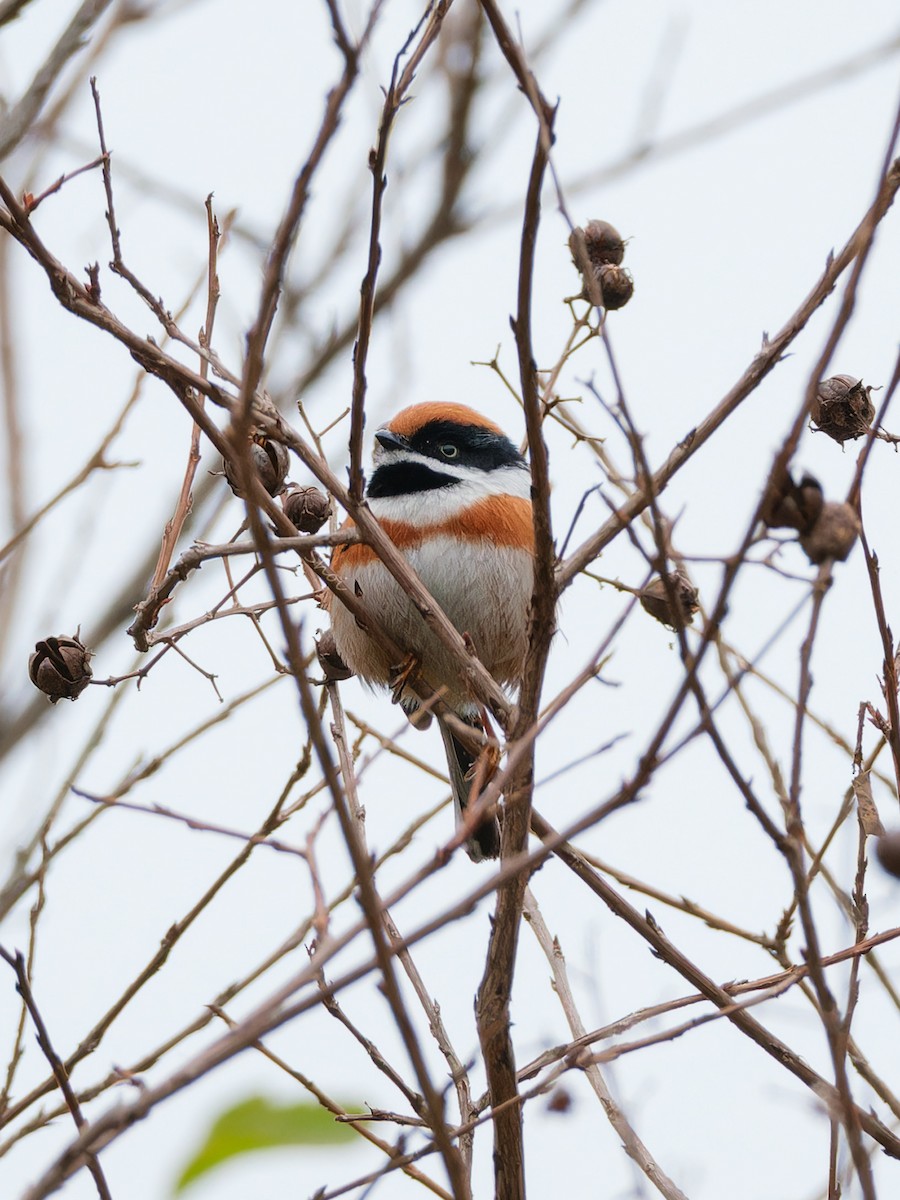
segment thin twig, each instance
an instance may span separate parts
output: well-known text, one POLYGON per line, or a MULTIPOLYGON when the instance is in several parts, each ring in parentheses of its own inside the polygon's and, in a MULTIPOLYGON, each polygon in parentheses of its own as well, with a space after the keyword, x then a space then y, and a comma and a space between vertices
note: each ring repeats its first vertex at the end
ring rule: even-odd
MULTIPOLYGON (((0 945, 0 955, 13 969, 17 978, 17 990, 28 1010, 36 1031, 38 1045, 49 1063, 77 1128, 80 1132, 85 1128, 86 1122, 72 1087, 64 1064, 52 1045, 45 1023, 35 1001, 28 977, 25 960, 20 952, 12 954, 0 945)), ((84 1156, 86 1165, 95 1182, 100 1200, 111 1200, 111 1195, 100 1163, 95 1153, 86 1149, 84 1156)))
POLYGON ((38 70, 26 92, 14 107, 3 115, 0 125, 0 160, 5 159, 27 134, 32 127, 51 88, 67 63, 84 45, 85 37, 110 5, 111 0, 84 0, 59 38, 44 62, 38 70))
MULTIPOLYGON (((622 1141, 625 1150, 659 1192, 669 1200, 687 1200, 685 1195, 660 1167, 638 1135, 614 1098, 596 1062, 584 1065, 585 1075, 601 1103, 605 1115, 622 1141)), ((525 893, 524 915, 549 963, 553 974, 554 989, 562 1007, 573 1039, 582 1039, 586 1033, 569 984, 565 960, 558 940, 551 937, 536 900, 529 887, 525 893)))

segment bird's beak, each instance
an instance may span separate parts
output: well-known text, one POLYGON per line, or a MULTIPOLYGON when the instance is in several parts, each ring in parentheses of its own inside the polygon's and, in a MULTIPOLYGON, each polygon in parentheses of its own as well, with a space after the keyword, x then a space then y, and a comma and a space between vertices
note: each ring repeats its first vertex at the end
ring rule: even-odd
POLYGON ((404 450, 409 449, 409 444, 408 439, 394 432, 389 428, 385 427, 376 431, 375 438, 379 445, 386 450, 404 450))

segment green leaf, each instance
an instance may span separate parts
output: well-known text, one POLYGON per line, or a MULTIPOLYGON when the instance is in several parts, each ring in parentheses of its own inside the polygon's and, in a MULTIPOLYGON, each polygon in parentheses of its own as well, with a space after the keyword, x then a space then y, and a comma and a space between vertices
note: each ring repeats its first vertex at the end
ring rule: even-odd
MULTIPOLYGON (((353 1140, 355 1136, 351 1126, 336 1121, 332 1114, 317 1104, 279 1105, 258 1096, 244 1100, 221 1113, 212 1125, 201 1147, 184 1168, 175 1185, 175 1195, 181 1193, 188 1184, 228 1159, 247 1152, 292 1145, 328 1145, 353 1140)), ((349 1111, 359 1111, 354 1106, 349 1111)))

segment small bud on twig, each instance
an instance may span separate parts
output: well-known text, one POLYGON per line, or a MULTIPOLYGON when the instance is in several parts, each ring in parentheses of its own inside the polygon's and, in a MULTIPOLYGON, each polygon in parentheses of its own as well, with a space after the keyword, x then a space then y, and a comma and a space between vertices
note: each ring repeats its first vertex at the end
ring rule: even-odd
POLYGON ((37 642, 34 653, 29 657, 29 675, 33 684, 46 695, 52 704, 64 698, 74 701, 89 684, 92 674, 90 659, 92 654, 77 637, 59 636, 37 642))

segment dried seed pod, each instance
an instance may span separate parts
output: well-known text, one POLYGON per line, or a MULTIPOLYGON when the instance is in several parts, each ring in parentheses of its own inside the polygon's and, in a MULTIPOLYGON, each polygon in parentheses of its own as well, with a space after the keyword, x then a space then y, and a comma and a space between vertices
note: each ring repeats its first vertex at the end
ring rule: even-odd
POLYGON ((624 241, 618 231, 608 221, 592 220, 582 229, 575 229, 568 240, 577 267, 578 264, 576 248, 579 232, 583 235, 587 252, 591 263, 595 268, 603 264, 619 265, 623 260, 625 249, 624 241))
POLYGON ((779 478, 771 482, 761 513, 761 519, 768 528, 790 528, 802 533, 808 533, 817 521, 824 503, 821 485, 812 475, 805 473, 796 485, 786 468, 779 478))
MULTIPOLYGON (((290 463, 289 452, 283 444, 258 433, 254 433, 251 440, 250 449, 251 460, 255 471, 265 490, 272 496, 277 496, 283 491, 290 463)), ((238 479, 238 474, 233 463, 227 459, 223 463, 225 476, 234 494, 240 498, 244 498, 238 479)))
POLYGON ((900 879, 900 831, 893 830, 886 833, 876 841, 876 854, 881 865, 887 872, 895 877, 900 879))
POLYGON ((604 264, 595 269, 595 276, 600 286, 603 307, 610 311, 616 310, 628 303, 634 293, 634 282, 631 273, 626 269, 620 266, 611 264, 604 264))
POLYGON ((354 672, 344 663, 337 650, 333 633, 330 629, 323 632, 316 641, 316 650, 319 663, 326 681, 331 682, 344 680, 353 676, 354 672))
POLYGON ((557 1114, 566 1114, 573 1108, 573 1099, 571 1093, 565 1088, 558 1085, 553 1090, 548 1098, 546 1105, 546 1111, 557 1114))
POLYGON ((662 575, 655 578, 639 593, 640 604, 649 614, 666 626, 673 629, 684 628, 692 623, 694 616, 698 610, 698 591, 681 571, 677 570, 668 574, 669 586, 668 590, 662 575), (670 589, 674 596, 675 606, 670 599, 670 589))
POLYGON ((291 485, 282 496, 282 506, 287 517, 301 533, 310 534, 318 532, 330 516, 332 511, 329 499, 325 493, 313 486, 302 487, 298 485, 291 485))
POLYGON ((92 676, 90 661, 92 654, 77 637, 59 636, 37 642, 34 653, 29 657, 29 675, 32 683, 48 697, 52 704, 61 699, 75 700, 88 685, 92 676))
POLYGON ((838 375, 820 382, 810 412, 812 422, 821 431, 842 444, 847 440, 853 440, 868 434, 875 415, 875 407, 870 398, 872 388, 864 385, 862 380, 848 375, 838 375))
POLYGON ((812 564, 818 565, 828 560, 845 561, 862 530, 856 511, 848 504, 843 502, 825 502, 818 518, 810 531, 801 535, 800 544, 812 564))

